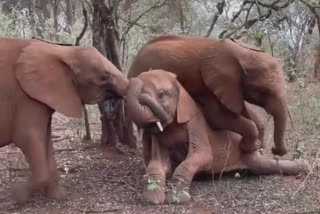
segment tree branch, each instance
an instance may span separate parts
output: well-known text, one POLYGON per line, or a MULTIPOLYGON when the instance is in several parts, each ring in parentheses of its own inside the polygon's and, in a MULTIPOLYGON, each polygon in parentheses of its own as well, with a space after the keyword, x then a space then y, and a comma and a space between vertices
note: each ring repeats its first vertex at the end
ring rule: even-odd
POLYGON ((223 10, 225 6, 225 0, 221 0, 223 1, 217 3, 216 7, 218 11, 217 12, 214 16, 211 23, 209 28, 207 32, 205 37, 209 37, 214 28, 215 25, 218 19, 223 12, 223 10))
POLYGON ((118 18, 124 22, 137 26, 143 29, 148 28, 150 27, 146 26, 142 25, 137 22, 133 23, 135 22, 126 19, 122 17, 120 17, 118 18))
POLYGON ((284 2, 283 0, 276 0, 271 3, 266 3, 256 0, 244 0, 240 8, 233 16, 231 20, 232 24, 240 15, 244 10, 248 11, 244 22, 241 26, 224 36, 228 31, 228 29, 224 30, 219 34, 219 38, 228 37, 232 36, 235 33, 243 27, 246 29, 248 29, 253 26, 256 22, 260 21, 264 21, 272 15, 272 11, 277 11, 286 7, 290 5, 294 0, 285 0, 285 3, 281 5, 280 4, 284 2), (248 19, 250 11, 253 5, 256 5, 258 13, 258 17, 252 19, 248 19), (266 14, 262 15, 260 6, 261 7, 268 8, 268 10, 266 14), (250 4, 249 8, 245 8, 247 4, 250 4))
POLYGON ((277 11, 286 7, 290 5, 293 1, 294 0, 286 0, 284 4, 282 5, 277 5, 277 4, 282 2, 282 0, 277 0, 273 2, 270 4, 264 3, 259 1, 253 0, 246 0, 242 3, 245 4, 252 3, 256 3, 263 7, 271 9, 277 11))
POLYGON ((306 0, 300 0, 300 2, 301 2, 309 8, 315 17, 317 21, 318 28, 319 34, 320 36, 320 15, 317 11, 317 10, 315 9, 320 8, 320 5, 313 5, 309 4, 306 0))
POLYGON ((136 23, 146 14, 153 10, 154 9, 160 8, 167 4, 167 1, 163 1, 161 4, 157 4, 152 6, 142 13, 134 20, 130 23, 129 24, 128 26, 122 35, 121 39, 120 40, 120 44, 124 41, 127 35, 131 29, 135 24, 136 23))
POLYGON ((248 7, 247 12, 244 23, 239 27, 232 32, 226 35, 225 38, 229 38, 230 37, 244 26, 248 23, 248 18, 251 10, 254 4, 251 4, 249 8, 248 7))
POLYGON ((86 31, 88 24, 88 19, 87 12, 83 4, 83 9, 82 13, 83 11, 84 21, 84 25, 82 30, 78 37, 76 39, 75 46, 79 46, 80 42, 80 41, 83 37, 86 31))

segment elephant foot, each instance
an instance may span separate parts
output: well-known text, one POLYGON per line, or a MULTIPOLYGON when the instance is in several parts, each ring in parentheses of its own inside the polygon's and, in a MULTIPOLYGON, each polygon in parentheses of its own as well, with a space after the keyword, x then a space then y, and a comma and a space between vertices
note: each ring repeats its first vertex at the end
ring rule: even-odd
POLYGON ((260 146, 257 139, 253 138, 245 137, 243 137, 241 141, 239 146, 241 151, 245 153, 250 153, 256 151, 260 148, 260 146))
POLYGON ((65 189, 60 185, 58 185, 60 184, 56 182, 51 184, 50 184, 47 189, 47 196, 52 199, 57 200, 62 200, 66 199, 67 194, 66 193, 65 189))
POLYGON ((296 161, 298 168, 298 172, 305 175, 306 174, 308 174, 311 170, 311 166, 307 160, 305 160, 299 159, 301 160, 296 160, 296 161))
POLYGON ((32 191, 29 185, 27 184, 18 184, 13 187, 12 190, 11 189, 13 199, 19 204, 21 205, 26 203, 32 196, 32 191))
POLYGON ((145 201, 155 205, 163 204, 165 201, 165 191, 159 188, 158 189, 150 190, 145 190, 142 195, 143 200, 145 200, 145 201))
POLYGON ((275 155, 283 156, 284 155, 287 153, 287 149, 284 147, 273 147, 272 149, 272 153, 275 155))
POLYGON ((116 160, 125 160, 127 159, 127 155, 122 151, 115 147, 106 147, 102 149, 103 151, 103 157, 107 159, 116 160))
POLYGON ((154 180, 150 178, 148 179, 148 183, 142 195, 142 198, 146 201, 152 204, 156 205, 163 204, 165 201, 165 187, 164 182, 162 182, 159 180, 154 180))
POLYGON ((174 188, 168 192, 166 197, 166 201, 171 204, 181 204, 189 202, 191 199, 190 193, 189 192, 189 188, 174 188))

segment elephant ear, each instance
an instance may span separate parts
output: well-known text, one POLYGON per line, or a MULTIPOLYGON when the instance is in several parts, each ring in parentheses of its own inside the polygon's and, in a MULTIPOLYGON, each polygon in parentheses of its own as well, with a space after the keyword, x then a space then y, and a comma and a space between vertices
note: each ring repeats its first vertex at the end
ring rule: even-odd
POLYGON ((206 58, 207 62, 202 65, 200 69, 202 78, 203 81, 208 88, 219 100, 225 107, 234 113, 239 114, 241 113, 244 103, 242 84, 242 75, 244 71, 242 67, 239 63, 226 49, 225 44, 223 39, 214 49, 209 49, 210 52, 217 53, 206 58))
MULTIPOLYGON (((15 74, 18 81, 23 90, 31 97, 47 105, 53 109, 67 116, 74 117, 81 117, 83 107, 79 96, 72 79, 72 68, 65 61, 66 55, 62 55, 66 51, 63 47, 55 45, 47 44, 43 42, 33 41, 30 45, 23 49, 15 66, 15 74)), ((71 55, 67 60, 73 60, 71 55)))
POLYGON ((190 121, 198 112, 198 108, 194 100, 193 99, 180 83, 177 80, 176 82, 179 89, 179 95, 177 107, 177 122, 180 123, 184 123, 190 121))

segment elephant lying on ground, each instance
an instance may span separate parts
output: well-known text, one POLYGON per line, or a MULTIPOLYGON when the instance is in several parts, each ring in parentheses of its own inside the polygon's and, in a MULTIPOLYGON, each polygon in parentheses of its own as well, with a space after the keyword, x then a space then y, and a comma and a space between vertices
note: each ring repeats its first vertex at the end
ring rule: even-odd
POLYGON ((58 183, 58 177, 55 160, 53 154, 53 147, 51 137, 51 122, 52 114, 57 111, 71 117, 81 117, 84 104, 94 104, 102 100, 121 96, 125 94, 128 86, 128 80, 117 68, 95 49, 90 47, 85 48, 62 46, 41 41, 24 39, 0 39, 0 147, 13 143, 22 151, 32 171, 32 175, 27 183, 16 187, 14 192, 15 198, 18 202, 25 202, 37 191, 45 192, 50 197, 58 199, 64 197, 64 191, 58 183))
MULTIPOLYGON (((287 153, 284 142, 284 136, 287 120, 287 108, 285 98, 285 82, 281 66, 277 60, 266 53, 248 46, 244 44, 227 39, 191 38, 188 37, 168 35, 158 37, 148 42, 138 53, 129 70, 128 77, 135 77, 141 73, 153 69, 162 69, 176 74, 179 81, 183 86, 191 95, 195 101, 203 106, 205 116, 212 128, 226 129, 237 133, 243 136, 239 147, 245 152, 256 151, 259 147, 258 139, 263 140, 262 124, 257 121, 257 116, 247 108, 244 101, 263 107, 269 113, 273 116, 275 124, 274 127, 274 140, 275 146, 272 150, 273 154, 282 155, 287 153)), ((178 113, 183 112, 178 106, 178 113)))
POLYGON ((257 151, 246 153, 242 152, 239 148, 241 136, 233 132, 225 130, 214 130, 209 127, 201 111, 191 97, 176 79, 176 75, 162 70, 154 70, 140 74, 137 78, 130 79, 129 88, 126 100, 126 110, 135 123, 144 130, 143 153, 146 166, 146 174, 148 182, 143 193, 144 199, 154 204, 163 204, 166 198, 168 202, 185 202, 190 200, 189 189, 190 185, 195 174, 200 172, 213 173, 220 173, 235 170, 241 170, 245 169, 257 174, 262 174, 281 173, 291 175, 300 173, 304 173, 308 171, 308 163, 302 160, 298 161, 282 160, 276 161, 263 156, 257 151), (165 196, 166 178, 171 172, 173 185, 167 196, 165 196), (183 114, 178 114, 177 109, 183 109, 183 114))

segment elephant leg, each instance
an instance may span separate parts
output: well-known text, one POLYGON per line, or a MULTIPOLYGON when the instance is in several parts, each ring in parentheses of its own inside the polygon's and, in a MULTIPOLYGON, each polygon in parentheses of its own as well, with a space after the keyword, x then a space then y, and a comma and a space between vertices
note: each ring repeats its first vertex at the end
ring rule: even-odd
POLYGON ((253 104, 263 107, 266 111, 268 113, 273 116, 274 122, 274 139, 275 147, 272 148, 272 152, 273 154, 282 156, 286 154, 287 152, 284 141, 284 136, 288 118, 287 111, 287 105, 284 97, 280 95, 276 94, 270 94, 264 93, 255 88, 248 88, 245 92, 245 96, 247 101, 253 104))
POLYGON ((310 167, 309 163, 305 160, 278 160, 270 159, 264 156, 257 152, 256 152, 248 154, 244 154, 243 158, 244 162, 248 167, 248 169, 252 172, 256 174, 276 174, 295 175, 301 173, 301 174, 305 174, 309 172, 310 168, 310 167))
POLYGON ((259 145, 258 141, 259 133, 257 126, 254 121, 245 117, 242 115, 238 115, 233 113, 224 107, 215 97, 211 95, 211 96, 206 99, 204 103, 203 110, 207 120, 211 127, 215 129, 225 129, 233 131, 239 134, 243 137, 240 144, 240 148, 243 152, 247 152, 247 153, 255 151, 259 149, 259 145))
POLYGON ((44 192, 46 189, 50 181, 50 174, 48 169, 47 144, 47 135, 49 127, 50 118, 52 113, 51 109, 39 103, 32 103, 27 102, 22 108, 18 110, 14 137, 14 142, 20 149, 23 153, 26 159, 30 166, 32 174, 29 180, 26 184, 21 184, 17 186, 13 189, 13 193, 15 198, 19 203, 23 203, 30 199, 33 193, 38 192, 44 192), (32 112, 37 112, 36 118, 32 112))
POLYGON ((54 157, 53 148, 53 142, 51 138, 51 122, 49 123, 50 127, 48 131, 47 140, 48 138, 48 143, 47 154, 50 178, 50 181, 47 188, 47 193, 48 197, 55 199, 64 199, 66 195, 66 193, 64 189, 59 183, 60 178, 58 173, 56 161, 54 157))
POLYGON ((189 193, 190 186, 193 179, 197 172, 204 171, 211 169, 213 161, 211 144, 208 133, 207 124, 204 117, 201 115, 196 116, 186 124, 189 144, 188 148, 188 152, 185 159, 177 166, 173 173, 172 179, 173 181, 172 189, 169 192, 166 198, 169 203, 184 203, 190 201, 191 197, 189 193))
POLYGON ((275 147, 272 148, 272 152, 273 154, 282 156, 286 154, 287 150, 284 141, 284 136, 287 123, 288 116, 287 113, 287 107, 285 101, 280 98, 275 98, 270 96, 266 101, 265 108, 268 113, 272 115, 273 115, 274 121, 274 139, 275 147))
POLYGON ((192 181, 196 173, 200 171, 200 169, 203 169, 204 164, 202 160, 205 156, 205 154, 201 154, 199 153, 197 154, 191 155, 186 159, 182 162, 180 164, 175 170, 172 177, 172 186, 170 190, 167 195, 166 200, 170 203, 185 203, 191 200, 191 197, 189 191, 191 184, 192 181))
POLYGON ((245 102, 245 111, 244 115, 248 118, 252 120, 256 125, 258 130, 258 138, 260 142, 260 147, 261 149, 265 149, 266 147, 264 139, 265 130, 265 126, 264 126, 263 122, 258 114, 254 111, 252 106, 245 102))
POLYGON ((142 195, 145 200, 153 204, 163 204, 165 200, 166 177, 167 173, 169 173, 171 167, 170 160, 169 156, 167 151, 159 146, 157 140, 152 137, 151 150, 151 159, 148 163, 145 176, 147 183, 145 187, 142 195))

